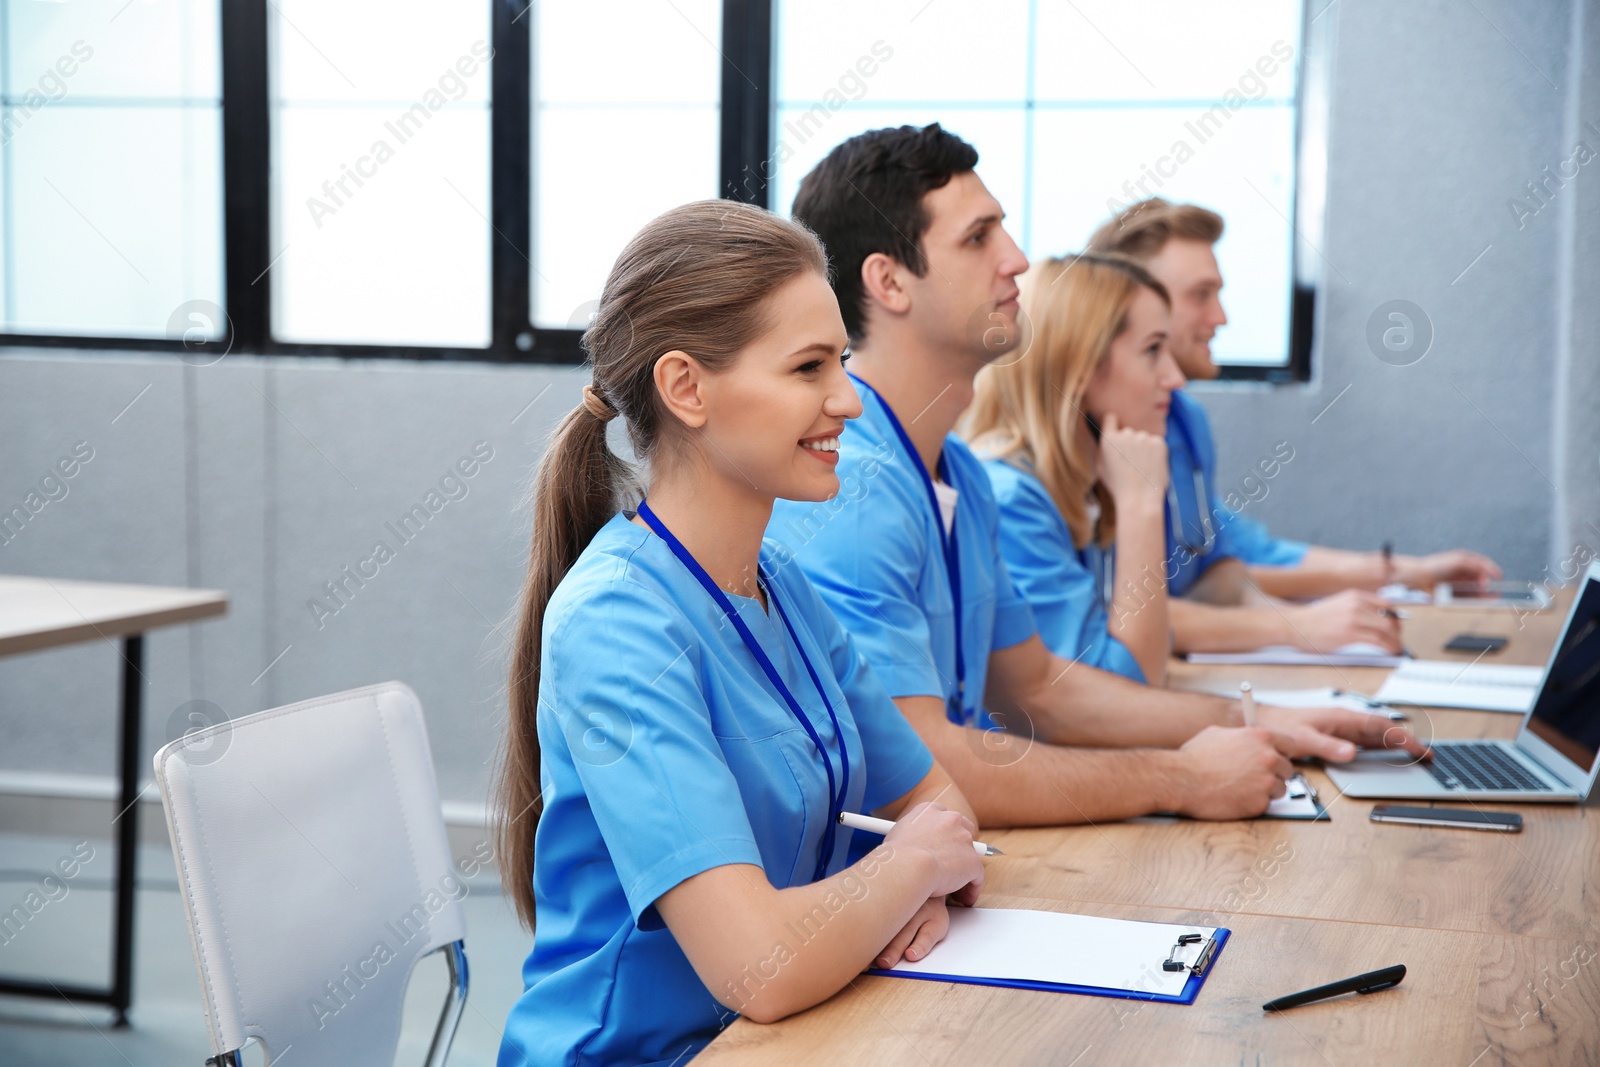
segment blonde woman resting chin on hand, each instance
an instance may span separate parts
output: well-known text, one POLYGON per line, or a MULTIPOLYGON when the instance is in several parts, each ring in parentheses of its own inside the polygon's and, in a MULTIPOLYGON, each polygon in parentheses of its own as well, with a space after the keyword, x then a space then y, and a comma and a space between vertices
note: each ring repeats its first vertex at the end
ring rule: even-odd
POLYGON ((1043 639, 1053 653, 1159 686, 1171 651, 1163 520, 1169 469, 1165 434, 1172 393, 1185 382, 1167 347, 1170 303, 1165 289, 1141 267, 1119 258, 1081 255, 1037 262, 1023 279, 1022 304, 1035 333, 1026 353, 981 371, 962 431, 982 457, 1000 506, 1002 550, 1015 585, 1032 608, 1043 639))

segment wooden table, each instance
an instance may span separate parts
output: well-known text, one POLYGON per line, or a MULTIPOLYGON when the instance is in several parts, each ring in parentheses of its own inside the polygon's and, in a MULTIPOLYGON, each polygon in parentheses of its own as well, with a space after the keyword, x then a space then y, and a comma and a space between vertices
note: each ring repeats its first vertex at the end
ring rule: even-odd
MULTIPOLYGON (((1498 804, 1488 807, 1521 812, 1525 831, 1515 835, 1374 824, 1366 818, 1373 802, 1342 797, 1320 769, 1308 769, 1332 821, 1257 820, 1221 824, 1157 817, 1093 826, 984 832, 1007 856, 990 862, 983 904, 1229 927, 1234 933, 1194 1006, 1185 1006, 864 976, 819 1007, 777 1024, 734 1023, 697 1060, 710 1064, 1226 1063, 1403 1064, 1600 1063, 1600 828, 1593 799, 1586 805, 1498 804), (1269 1016, 1259 1006, 1272 997, 1395 963, 1409 967, 1403 985, 1367 998, 1342 998, 1269 1016)), ((1413 608, 1404 629, 1408 646, 1418 657, 1472 661, 1441 650, 1451 635, 1465 631, 1508 636, 1508 648, 1484 661, 1543 665, 1565 619, 1570 590, 1549 610, 1529 617, 1481 610, 1413 608)), ((1371 694, 1380 686, 1386 670, 1173 664, 1173 686, 1223 690, 1247 678, 1259 688, 1337 686, 1371 694)), ((1412 708, 1414 729, 1426 737, 1512 737, 1518 715, 1412 708)))
POLYGON ((117 863, 112 981, 109 990, 14 978, 0 979, 0 993, 60 998, 107 1004, 116 1012, 118 1025, 124 1024, 131 1001, 134 900, 138 822, 137 810, 143 678, 143 634, 148 630, 225 614, 228 596, 219 591, 0 575, 0 655, 20 654, 89 641, 121 639, 122 669, 119 726, 119 812, 115 819, 117 863))

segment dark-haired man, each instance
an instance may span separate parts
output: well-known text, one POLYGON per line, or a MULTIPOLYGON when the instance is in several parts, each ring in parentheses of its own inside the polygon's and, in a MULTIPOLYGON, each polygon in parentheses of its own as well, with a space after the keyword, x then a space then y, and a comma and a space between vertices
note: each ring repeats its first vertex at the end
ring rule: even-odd
MULTIPOLYGON (((1400 629, 1374 590, 1395 581, 1429 590, 1440 581, 1482 581, 1500 577, 1500 569, 1485 556, 1459 549, 1418 556, 1349 551, 1271 537, 1262 525, 1229 509, 1217 486, 1216 452, 1208 418, 1198 401, 1181 391, 1173 393, 1167 436, 1176 519, 1169 522, 1167 551, 1171 612, 1178 651, 1236 650, 1283 643, 1323 652, 1358 640, 1399 650, 1400 629), (1324 597, 1311 603, 1291 605, 1267 602, 1260 593, 1283 597, 1324 597)), ((1212 248, 1223 234, 1223 218, 1204 207, 1152 198, 1132 205, 1102 225, 1090 240, 1090 251, 1124 255, 1146 267, 1172 294, 1170 349, 1187 378, 1209 380, 1220 375, 1209 347, 1217 329, 1229 321, 1220 301, 1223 279, 1212 248)))
MULTIPOLYGON (((988 825, 1058 824, 1124 818, 1157 811, 1177 811, 1203 818, 1247 818, 1263 811, 1291 770, 1284 755, 1350 759, 1356 743, 1381 745, 1389 722, 1356 712, 1262 710, 1264 730, 1244 729, 1236 701, 1149 688, 1048 653, 1008 576, 998 548, 998 509, 977 460, 950 431, 971 397, 977 371, 1018 344, 1016 279, 1028 263, 1003 226, 1003 211, 975 172, 976 150, 936 125, 872 131, 838 145, 802 182, 793 210, 828 246, 865 412, 845 428, 838 474, 854 491, 823 505, 779 501, 767 535, 785 544, 851 633, 899 706, 988 825)), ((1398 730, 1388 737, 1420 753, 1416 741, 1398 730)))

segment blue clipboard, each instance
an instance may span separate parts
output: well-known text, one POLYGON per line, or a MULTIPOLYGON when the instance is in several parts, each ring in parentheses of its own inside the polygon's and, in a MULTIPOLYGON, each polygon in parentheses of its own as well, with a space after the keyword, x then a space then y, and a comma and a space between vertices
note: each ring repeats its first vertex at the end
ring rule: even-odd
POLYGON ((870 968, 863 973, 877 976, 1025 989, 1049 992, 1070 993, 1111 998, 1192 1005, 1205 981, 1214 968, 1231 934, 1231 929, 1218 927, 1213 934, 1215 946, 1202 973, 1190 975, 1181 993, 1176 995, 1157 994, 1104 987, 1087 986, 1019 979, 999 979, 870 968))

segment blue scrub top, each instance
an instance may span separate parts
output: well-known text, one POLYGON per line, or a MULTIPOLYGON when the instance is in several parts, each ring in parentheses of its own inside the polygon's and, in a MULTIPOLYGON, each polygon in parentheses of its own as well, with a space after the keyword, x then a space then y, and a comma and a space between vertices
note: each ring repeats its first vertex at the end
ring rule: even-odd
MULTIPOLYGON (((695 874, 726 864, 757 864, 778 889, 811 881, 829 811, 828 782, 820 755, 722 611, 660 538, 619 514, 594 538, 552 596, 544 622, 538 726, 544 811, 536 831, 533 885, 538 909, 533 948, 523 967, 525 990, 510 1012, 499 1057, 501 1067, 685 1062, 735 1017, 706 988, 653 906, 664 893, 695 874)), ((845 811, 873 811, 908 793, 931 770, 933 758, 891 701, 867 663, 798 569, 778 567, 767 544, 762 563, 837 714, 851 768, 845 811)), ((765 614, 756 599, 729 597, 810 719, 839 774, 839 739, 778 614, 765 614)), ((839 833, 827 873, 842 870, 852 832, 839 833)))
POLYGON ((1101 583, 1102 567, 1109 565, 1108 554, 1093 542, 1081 549, 1075 546, 1067 523, 1046 488, 1034 474, 1004 460, 993 459, 983 462, 1001 515, 999 530, 1002 552, 1015 587, 1030 606, 1045 645, 1058 657, 1082 662, 1145 683, 1142 670, 1126 645, 1107 631, 1109 620, 1101 583))
POLYGON ((1173 392, 1166 437, 1169 450, 1171 485, 1178 499, 1184 544, 1174 538, 1170 517, 1167 528, 1167 572, 1170 595, 1183 596, 1212 564, 1224 558, 1237 558, 1248 564, 1288 566, 1299 564, 1308 547, 1305 543, 1271 537, 1262 524, 1232 512, 1223 504, 1218 485, 1216 450, 1208 418, 1201 404, 1181 390, 1173 392), (1210 552, 1197 555, 1184 545, 1200 546, 1205 541, 1195 477, 1197 470, 1203 473, 1215 542, 1210 552))
MULTIPOLYGON (((906 453, 876 392, 862 389, 863 415, 847 423, 840 442, 840 494, 826 503, 778 501, 766 535, 796 559, 894 697, 935 696, 949 706, 957 691, 953 605, 939 531, 915 457, 906 453)), ((1013 586, 999 550, 999 513, 981 463, 953 433, 942 448, 947 475, 959 492, 955 518, 962 590, 962 643, 967 676, 964 724, 990 729, 996 724, 982 706, 990 653, 1025 641, 1036 632, 1032 614, 1013 586)))

